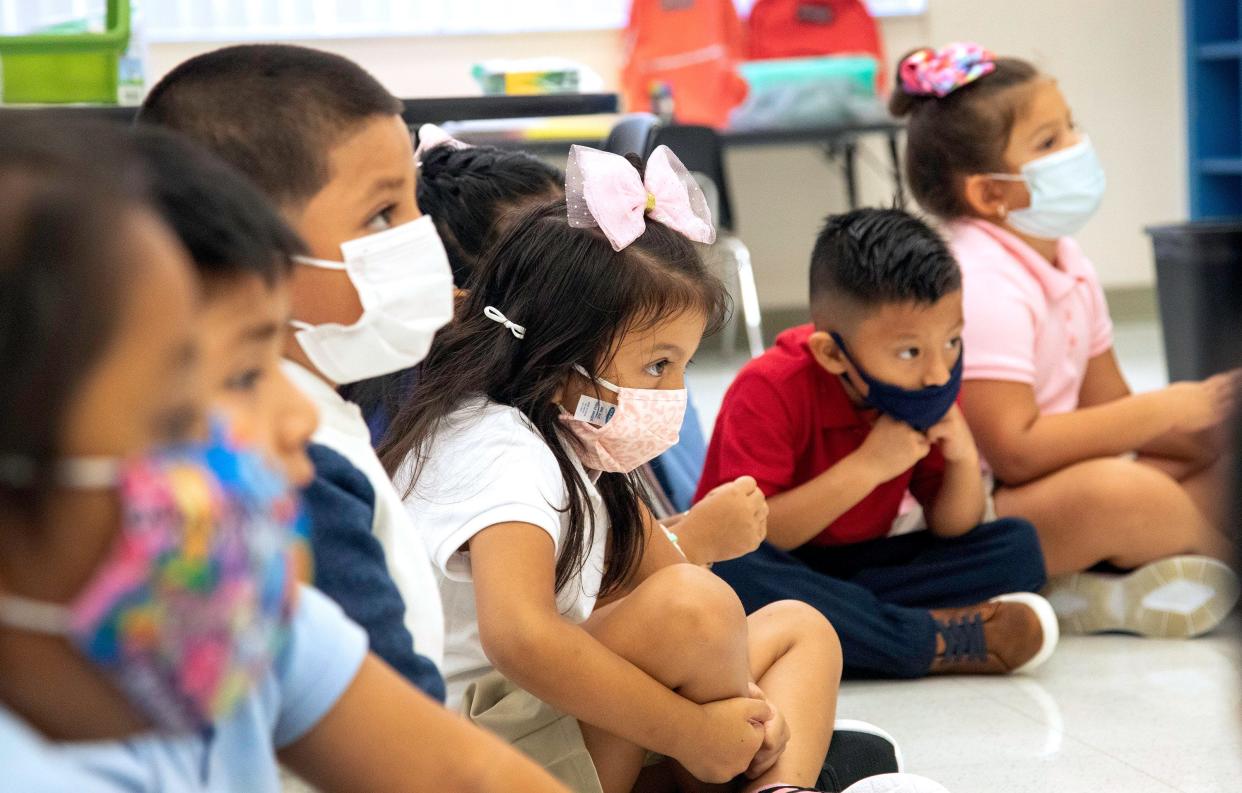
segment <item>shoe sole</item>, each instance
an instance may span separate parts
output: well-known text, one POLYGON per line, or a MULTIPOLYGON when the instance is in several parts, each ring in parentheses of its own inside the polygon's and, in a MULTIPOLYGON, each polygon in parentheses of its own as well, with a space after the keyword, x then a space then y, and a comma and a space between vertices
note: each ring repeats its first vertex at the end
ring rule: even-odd
POLYGON ((901 773, 897 774, 886 774, 865 779, 846 789, 843 793, 949 793, 947 789, 935 781, 924 777, 911 774, 901 773))
POLYGON ((1031 671, 1045 663, 1053 654, 1059 641, 1060 632, 1058 619, 1052 605, 1044 598, 1034 593, 1012 593, 993 598, 988 602, 1011 602, 1024 604, 1034 611, 1041 626, 1044 640, 1038 652, 1024 664, 1010 671, 1010 674, 1014 674, 1031 671))
POLYGON ((834 724, 834 733, 838 731, 850 731, 873 735, 887 741, 892 747, 898 772, 903 771, 905 767, 903 755, 897 742, 893 736, 881 728, 868 722, 850 719, 837 719, 834 724))
POLYGON ((1204 556, 1176 556, 1147 564, 1125 574, 1079 573, 1061 577, 1044 590, 1056 604, 1062 627, 1066 633, 1082 635, 1109 632, 1125 632, 1153 638, 1191 638, 1211 631, 1227 617, 1239 599, 1239 582, 1235 573, 1223 562, 1204 556))

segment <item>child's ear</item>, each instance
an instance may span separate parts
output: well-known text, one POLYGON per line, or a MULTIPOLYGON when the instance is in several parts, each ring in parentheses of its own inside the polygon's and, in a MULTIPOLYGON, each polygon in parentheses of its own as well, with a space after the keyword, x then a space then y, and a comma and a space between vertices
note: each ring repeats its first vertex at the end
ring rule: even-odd
POLYGON ((815 331, 808 339, 808 346, 819 365, 829 372, 835 375, 847 374, 846 360, 842 351, 829 333, 825 331, 815 331))
POLYGON ((1025 191, 1025 186, 1021 183, 1004 181, 982 174, 975 174, 965 178, 963 185, 963 196, 968 206, 975 215, 998 223, 1004 222, 1009 210, 1029 204, 1029 197, 1024 203, 1019 204, 1020 197, 1014 194, 1014 188, 1025 191))

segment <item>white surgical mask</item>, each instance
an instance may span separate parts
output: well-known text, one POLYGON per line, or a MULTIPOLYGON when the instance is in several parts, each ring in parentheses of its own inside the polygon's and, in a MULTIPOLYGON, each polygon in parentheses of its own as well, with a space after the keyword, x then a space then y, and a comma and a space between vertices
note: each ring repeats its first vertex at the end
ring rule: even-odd
POLYGON ((1085 136, 1077 144, 1029 162, 1022 166, 1021 175, 1005 174, 988 174, 993 178, 1011 181, 1025 181, 1030 195, 1030 206, 1010 211, 1006 219, 1012 227, 1030 236, 1045 239, 1054 239, 1075 234, 1083 228, 1100 205, 1106 186, 1106 178, 1090 140, 1085 136))
POLYGON ((414 221, 341 244, 343 263, 300 256, 296 260, 301 264, 346 272, 362 303, 363 315, 349 326, 333 323, 314 325, 294 320, 292 324, 299 329, 295 336, 314 367, 339 386, 413 367, 426 356, 436 331, 451 319, 453 307, 453 279, 447 256, 431 217, 424 216, 414 221))

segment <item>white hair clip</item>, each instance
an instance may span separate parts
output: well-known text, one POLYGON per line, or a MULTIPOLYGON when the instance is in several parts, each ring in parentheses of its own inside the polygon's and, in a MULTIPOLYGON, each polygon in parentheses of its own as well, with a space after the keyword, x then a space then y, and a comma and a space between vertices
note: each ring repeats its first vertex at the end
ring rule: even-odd
POLYGON ((520 340, 525 338, 526 331, 525 327, 509 320, 502 312, 492 306, 486 306, 483 313, 488 318, 502 325, 506 328, 510 330, 514 337, 520 340))

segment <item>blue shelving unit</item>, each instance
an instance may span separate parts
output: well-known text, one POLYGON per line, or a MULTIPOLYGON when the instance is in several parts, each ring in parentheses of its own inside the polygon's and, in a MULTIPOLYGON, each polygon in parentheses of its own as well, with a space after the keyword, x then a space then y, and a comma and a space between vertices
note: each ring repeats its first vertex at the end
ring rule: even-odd
POLYGON ((1242 217, 1242 26, 1242 0, 1184 0, 1185 17, 1190 207, 1192 219, 1242 217))

